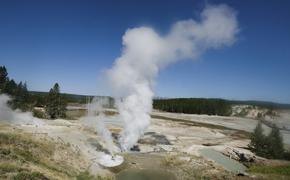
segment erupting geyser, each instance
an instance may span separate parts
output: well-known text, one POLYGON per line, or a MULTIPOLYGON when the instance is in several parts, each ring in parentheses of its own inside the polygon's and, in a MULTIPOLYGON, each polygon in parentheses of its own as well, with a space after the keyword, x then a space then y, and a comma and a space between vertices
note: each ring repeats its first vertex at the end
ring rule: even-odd
POLYGON ((150 114, 152 110, 152 100, 154 95, 153 88, 156 76, 158 75, 159 70, 171 64, 183 59, 194 59, 208 49, 212 48, 216 49, 225 46, 231 46, 235 41, 235 37, 238 32, 238 25, 235 12, 231 8, 226 5, 220 5, 216 6, 207 6, 201 13, 201 21, 196 21, 191 19, 177 22, 173 25, 167 35, 163 36, 160 35, 150 27, 140 27, 127 30, 123 38, 123 52, 121 57, 117 58, 113 67, 108 72, 109 81, 115 97, 117 101, 117 108, 119 112, 119 118, 123 121, 125 126, 120 139, 120 143, 122 150, 126 151, 130 149, 138 140, 150 123, 150 114))
MULTIPOLYGON (((128 29, 123 37, 123 51, 121 56, 117 58, 112 68, 107 71, 108 79, 114 96, 116 101, 116 106, 119 113, 118 118, 124 122, 124 128, 122 132, 119 141, 122 151, 127 151, 137 142, 139 138, 150 124, 150 114, 152 110, 152 100, 154 96, 153 87, 159 71, 169 65, 183 59, 194 59, 207 50, 211 48, 216 49, 226 46, 230 46, 235 42, 236 36, 239 30, 235 11, 226 5, 221 5, 215 6, 209 5, 201 12, 200 21, 196 21, 192 19, 176 22, 171 28, 167 35, 162 36, 149 27, 141 27, 128 29)), ((105 156, 100 161, 108 166, 112 165, 113 157, 105 156)), ((101 134, 105 135, 110 135, 102 125, 101 134)), ((107 138, 109 145, 113 144, 111 138, 107 138)), ((114 153, 116 149, 109 151, 114 153)))

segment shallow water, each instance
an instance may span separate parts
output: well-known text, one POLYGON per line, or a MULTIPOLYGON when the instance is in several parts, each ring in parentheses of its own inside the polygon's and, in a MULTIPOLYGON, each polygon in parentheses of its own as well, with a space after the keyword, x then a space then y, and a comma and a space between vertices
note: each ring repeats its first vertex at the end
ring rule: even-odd
POLYGON ((204 156, 215 161, 217 163, 221 165, 226 169, 235 173, 241 172, 245 172, 245 171, 247 168, 242 164, 226 156, 221 153, 209 148, 204 148, 206 149, 202 149, 198 151, 204 156))
POLYGON ((176 177, 171 173, 167 171, 159 169, 137 169, 133 168, 131 169, 125 170, 121 172, 117 175, 116 180, 176 180, 176 177))

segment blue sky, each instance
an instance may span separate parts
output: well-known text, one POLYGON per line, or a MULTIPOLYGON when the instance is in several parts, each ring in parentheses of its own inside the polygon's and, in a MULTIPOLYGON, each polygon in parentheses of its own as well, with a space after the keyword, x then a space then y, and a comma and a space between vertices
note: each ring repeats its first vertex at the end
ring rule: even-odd
POLYGON ((41 0, 30 1, 0 0, 0 65, 5 65, 9 72, 9 76, 18 81, 26 81, 30 90, 47 91, 55 82, 59 83, 63 92, 71 93, 101 95, 107 95, 108 91, 102 83, 102 72, 106 69, 111 67, 114 61, 120 54, 122 47, 121 39, 126 29, 143 25, 150 26, 160 33, 165 33, 174 22, 185 19, 197 18, 201 10, 208 4, 218 4, 223 3, 229 5, 237 11, 240 30, 237 42, 232 47, 216 50, 212 50, 203 55, 195 61, 183 61, 170 66, 159 74, 155 90, 157 96, 168 97, 209 97, 248 100, 263 100, 290 103, 290 1, 284 0, 231 0, 227 1, 213 0, 204 1, 190 0, 178 0, 118 1, 98 0, 92 1, 78 0, 41 0))

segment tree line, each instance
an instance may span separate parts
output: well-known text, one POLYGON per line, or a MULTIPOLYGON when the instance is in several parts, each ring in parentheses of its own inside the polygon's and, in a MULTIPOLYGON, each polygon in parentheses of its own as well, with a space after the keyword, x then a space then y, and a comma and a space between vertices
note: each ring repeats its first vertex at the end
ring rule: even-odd
POLYGON ((9 106, 13 109, 19 109, 23 111, 26 111, 31 109, 33 104, 30 97, 29 92, 28 92, 26 83, 20 82, 18 84, 13 80, 15 79, 11 79, 8 77, 8 73, 5 66, 0 66, 0 93, 3 94, 3 93, 8 95, 13 98, 8 102, 9 106))
POLYGON ((178 98, 174 99, 156 99, 153 101, 153 105, 154 109, 162 110, 162 111, 178 113, 196 114, 200 114, 217 115, 227 116, 231 114, 231 105, 228 101, 221 99, 216 99, 196 98, 178 98))
POLYGON ((22 111, 33 111, 35 115, 44 118, 46 117, 52 119, 61 118, 65 118, 66 114, 66 108, 67 102, 66 98, 61 95, 60 90, 59 84, 57 83, 54 84, 53 88, 50 89, 49 93, 43 94, 35 94, 28 91, 26 83, 21 82, 21 81, 17 84, 14 80, 9 78, 7 70, 5 66, 0 66, 0 94, 7 94, 12 98, 8 101, 8 105, 13 109, 18 109, 22 111), (45 115, 41 114, 39 111, 35 111, 34 107, 43 107, 45 110, 45 115))

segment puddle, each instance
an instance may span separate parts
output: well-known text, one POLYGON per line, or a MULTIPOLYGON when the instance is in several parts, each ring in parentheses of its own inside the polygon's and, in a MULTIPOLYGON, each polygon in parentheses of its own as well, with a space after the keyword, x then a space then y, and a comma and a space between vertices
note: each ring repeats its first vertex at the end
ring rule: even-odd
POLYGON ((134 169, 136 168, 132 169, 125 170, 121 172, 116 176, 116 180, 176 180, 176 177, 171 173, 167 171, 159 169, 134 169))
POLYGON ((226 169, 235 173, 244 172, 245 172, 247 168, 242 164, 226 156, 221 153, 209 148, 207 148, 199 150, 200 154, 210 159, 215 161, 217 163, 221 165, 226 169))

